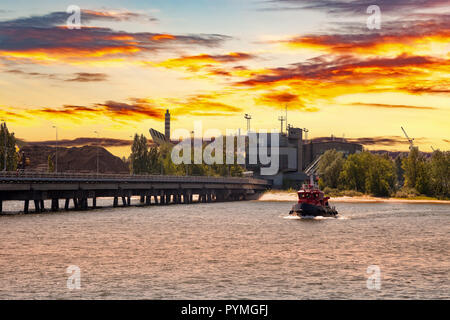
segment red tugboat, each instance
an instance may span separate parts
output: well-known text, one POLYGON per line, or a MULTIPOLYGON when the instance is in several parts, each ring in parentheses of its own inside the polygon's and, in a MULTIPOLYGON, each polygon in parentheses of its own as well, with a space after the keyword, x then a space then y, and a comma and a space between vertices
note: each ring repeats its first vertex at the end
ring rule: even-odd
POLYGON ((302 217, 314 217, 318 216, 329 217, 335 217, 339 214, 334 207, 330 207, 328 201, 331 198, 327 197, 324 197, 324 193, 314 184, 304 184, 298 192, 298 203, 293 206, 289 214, 292 215, 296 215, 302 217))

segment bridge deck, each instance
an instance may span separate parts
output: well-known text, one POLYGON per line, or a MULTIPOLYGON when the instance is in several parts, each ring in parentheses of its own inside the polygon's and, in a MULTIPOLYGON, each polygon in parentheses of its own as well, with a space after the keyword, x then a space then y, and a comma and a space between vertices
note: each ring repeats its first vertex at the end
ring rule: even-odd
POLYGON ((269 187, 268 181, 260 179, 248 178, 223 177, 187 176, 141 175, 91 174, 45 173, 23 172, 0 172, 0 213, 2 209, 2 202, 8 200, 25 200, 24 212, 28 212, 29 200, 34 201, 36 213, 44 210, 44 200, 52 199, 52 211, 59 210, 59 199, 66 199, 65 210, 69 209, 69 202, 73 199, 73 208, 78 209, 88 209, 88 199, 92 199, 92 206, 96 208, 96 197, 114 197, 114 206, 118 206, 118 198, 121 197, 124 205, 129 205, 131 196, 141 196, 141 202, 150 205, 153 199, 154 204, 184 203, 188 204, 193 202, 193 198, 195 194, 199 202, 223 201, 232 200, 243 200, 256 193, 263 191, 269 187))

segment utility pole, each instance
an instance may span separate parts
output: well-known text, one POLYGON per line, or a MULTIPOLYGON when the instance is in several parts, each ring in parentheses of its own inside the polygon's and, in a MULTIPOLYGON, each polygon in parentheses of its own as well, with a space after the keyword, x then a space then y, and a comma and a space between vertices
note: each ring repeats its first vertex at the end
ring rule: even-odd
POLYGON ((98 131, 94 131, 95 134, 96 132, 97 137, 96 160, 96 173, 98 176, 99 172, 99 135, 98 131))
POLYGON ((55 147, 55 173, 59 172, 58 171, 58 157, 57 153, 58 139, 58 128, 56 126, 52 126, 54 129, 55 127, 56 132, 55 147))
POLYGON ((6 124, 5 120, 2 119, 3 124, 4 128, 4 167, 3 171, 7 172, 7 137, 6 124))
POLYGON ((247 120, 247 134, 250 130, 250 121, 252 118, 252 116, 248 114, 245 114, 244 118, 247 120))

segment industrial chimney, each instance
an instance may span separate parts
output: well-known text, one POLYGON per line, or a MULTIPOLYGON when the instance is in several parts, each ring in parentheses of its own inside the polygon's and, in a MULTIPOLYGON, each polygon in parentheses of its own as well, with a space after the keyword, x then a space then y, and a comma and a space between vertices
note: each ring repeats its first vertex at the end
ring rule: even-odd
POLYGON ((167 109, 165 115, 165 135, 167 140, 170 141, 170 116, 169 109, 167 109))

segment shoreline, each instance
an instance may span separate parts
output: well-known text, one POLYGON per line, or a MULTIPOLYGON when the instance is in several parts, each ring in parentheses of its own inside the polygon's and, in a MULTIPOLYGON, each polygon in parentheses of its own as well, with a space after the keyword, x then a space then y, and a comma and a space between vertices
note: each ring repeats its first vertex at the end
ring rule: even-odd
MULTIPOLYGON (((347 196, 342 196, 340 197, 331 197, 329 201, 339 203, 405 203, 428 204, 445 204, 450 205, 450 200, 424 199, 418 199, 396 198, 386 198, 367 196, 357 196, 353 197, 347 196)), ((263 201, 296 202, 298 199, 296 193, 290 192, 267 192, 262 195, 257 201, 263 201)))

